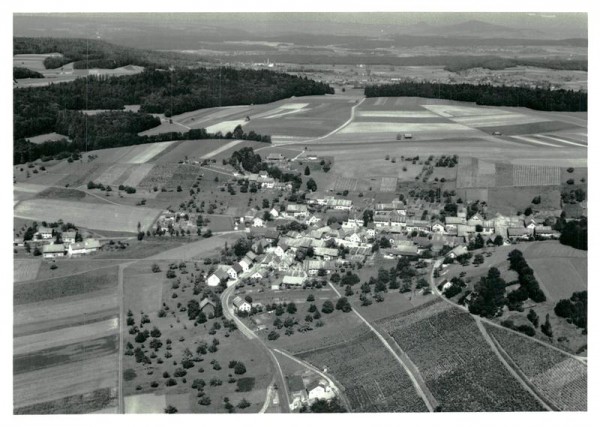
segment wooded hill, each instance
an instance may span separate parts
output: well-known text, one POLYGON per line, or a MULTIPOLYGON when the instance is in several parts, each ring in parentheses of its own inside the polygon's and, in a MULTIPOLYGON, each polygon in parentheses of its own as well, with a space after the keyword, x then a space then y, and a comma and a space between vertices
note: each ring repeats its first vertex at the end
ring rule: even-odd
POLYGON ((451 84, 403 82, 395 84, 367 86, 364 91, 366 97, 396 97, 400 96, 442 99, 470 102, 474 102, 480 105, 525 107, 542 111, 587 111, 587 93, 580 91, 565 90, 561 89, 557 90, 538 88, 533 89, 524 87, 494 86, 487 84, 480 85, 464 84, 451 84))

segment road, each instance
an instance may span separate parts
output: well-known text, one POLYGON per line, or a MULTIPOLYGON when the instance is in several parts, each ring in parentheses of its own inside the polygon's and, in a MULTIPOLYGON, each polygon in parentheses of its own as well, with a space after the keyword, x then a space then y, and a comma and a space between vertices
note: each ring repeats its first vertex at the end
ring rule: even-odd
MULTIPOLYGON (((396 352, 388 342, 371 323, 366 320, 356 309, 352 308, 352 312, 364 323, 365 323, 381 342, 384 346, 400 364, 402 366, 412 382, 415 389, 426 405, 430 412, 434 412, 438 404, 432 393, 428 389, 425 382, 419 373, 418 369, 402 349, 397 344, 399 352, 396 352)), ((332 283, 329 281, 329 285, 340 298, 342 296, 332 283)))
MULTIPOLYGON (((279 362, 271 349, 249 328, 235 315, 230 299, 235 289, 235 284, 231 284, 221 295, 221 302, 223 309, 224 316, 228 319, 234 321, 241 333, 249 339, 256 339, 265 350, 275 368, 272 384, 280 384, 279 389, 283 388, 282 398, 280 401, 280 406, 283 413, 290 413, 290 408, 289 395, 287 387, 287 383, 279 362)), ((269 388, 266 395, 266 401, 270 398, 269 388)))

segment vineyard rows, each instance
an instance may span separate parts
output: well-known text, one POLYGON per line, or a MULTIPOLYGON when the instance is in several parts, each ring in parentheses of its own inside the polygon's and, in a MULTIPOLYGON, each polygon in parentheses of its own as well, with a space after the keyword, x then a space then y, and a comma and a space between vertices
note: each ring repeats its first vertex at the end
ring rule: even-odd
POLYGON ((561 182, 560 177, 561 176, 560 167, 556 166, 524 165, 513 165, 513 186, 528 186, 551 185, 560 185, 561 182))

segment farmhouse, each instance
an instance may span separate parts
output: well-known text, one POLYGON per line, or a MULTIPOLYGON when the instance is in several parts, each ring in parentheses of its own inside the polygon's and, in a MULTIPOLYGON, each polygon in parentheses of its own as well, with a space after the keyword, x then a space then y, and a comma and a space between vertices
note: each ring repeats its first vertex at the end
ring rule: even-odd
POLYGON ((290 409, 295 410, 300 408, 308 402, 308 396, 305 388, 304 383, 301 377, 296 375, 288 377, 287 381, 290 394, 290 409))
POLYGON ((285 157, 280 153, 269 153, 266 158, 267 161, 272 162, 281 161, 285 160, 285 157))
POLYGON ((299 287, 303 285, 307 278, 306 274, 303 270, 298 272, 294 272, 284 276, 282 282, 282 286, 287 288, 294 287, 299 287))
POLYGON ((44 227, 39 227, 36 235, 39 235, 41 239, 51 239, 53 235, 53 230, 52 228, 44 227))
POLYGON ((305 205, 293 204, 289 204, 286 208, 286 213, 295 217, 306 216, 308 212, 307 206, 305 205))
POLYGON ((330 274, 335 268, 335 264, 331 261, 307 260, 305 260, 303 264, 304 270, 310 275, 314 275, 318 274, 320 270, 326 273, 326 274, 330 274))
POLYGON ((453 249, 449 252, 448 252, 447 256, 453 259, 454 259, 462 255, 464 255, 468 253, 468 251, 467 247, 463 245, 459 245, 453 249))
POLYGON ((62 244, 47 244, 49 245, 44 245, 42 248, 42 252, 43 258, 49 258, 64 257, 65 253, 65 246, 62 244))
POLYGON ((317 247, 313 249, 314 251, 314 256, 328 261, 334 259, 338 257, 338 248, 317 247))
POLYGON ((533 234, 533 229, 522 227, 514 228, 510 227, 512 228, 508 228, 507 234, 510 239, 519 240, 528 240, 533 234))
POLYGON ((352 202, 351 200, 341 199, 337 199, 331 196, 325 198, 325 203, 328 208, 331 208, 337 210, 350 210, 352 207, 352 202))
POLYGON ((209 298, 205 298, 200 302, 200 306, 199 308, 201 312, 210 313, 214 314, 215 309, 215 305, 209 298))
POLYGON ((556 231, 551 228, 553 227, 540 225, 541 226, 536 226, 534 230, 535 235, 544 238, 556 238, 560 236, 560 232, 556 231))
POLYGON ((252 226, 255 227, 264 227, 265 223, 263 219, 259 217, 254 217, 252 220, 252 226))
POLYGON ((77 232, 75 231, 69 231, 62 233, 61 237, 63 242, 67 244, 70 243, 75 243, 76 239, 77 232))
POLYGON ((232 301, 234 308, 235 312, 250 312, 252 308, 251 304, 244 300, 239 296, 236 296, 232 301))
POLYGON ((472 234, 476 232, 476 226, 474 225, 465 225, 461 224, 457 226, 457 236, 460 237, 467 237, 472 234))
POLYGON ((233 280, 237 280, 238 276, 242 271, 243 273, 243 268, 240 264, 236 262, 230 267, 227 271, 228 276, 233 280))
POLYGON ((307 387, 309 404, 317 400, 329 400, 334 398, 335 394, 333 390, 329 385, 324 379, 312 381, 307 387))
POLYGON ((84 255, 96 252, 96 251, 102 247, 101 243, 95 239, 84 239, 83 242, 69 244, 69 256, 80 255, 84 255))
POLYGON ((431 230, 433 233, 442 234, 445 232, 445 228, 443 224, 439 221, 434 221, 431 226, 431 230))

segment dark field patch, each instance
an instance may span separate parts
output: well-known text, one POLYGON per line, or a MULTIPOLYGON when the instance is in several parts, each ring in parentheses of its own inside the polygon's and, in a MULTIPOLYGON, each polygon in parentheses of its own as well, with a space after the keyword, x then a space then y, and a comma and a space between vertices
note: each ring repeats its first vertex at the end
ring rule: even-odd
POLYGON ((251 391, 254 387, 255 383, 255 378, 253 377, 246 377, 238 379, 237 383, 237 387, 236 391, 241 392, 247 392, 251 391))
POLYGON ((37 352, 28 354, 15 356, 13 360, 13 374, 15 375, 36 370, 47 368, 58 365, 85 360, 92 358, 106 356, 115 353, 118 347, 118 335, 112 335, 110 336, 63 346, 54 347, 37 352))
POLYGON ((58 414, 83 414, 101 410, 101 409, 116 405, 116 390, 109 388, 102 388, 89 393, 70 396, 64 398, 14 409, 14 415, 30 415, 41 414, 45 415, 58 414))
POLYGON ((584 129, 569 123, 557 121, 547 121, 545 122, 541 122, 525 124, 501 126, 477 127, 477 129, 490 134, 494 132, 498 131, 505 135, 515 135, 539 133, 550 132, 575 128, 578 129, 584 129))
POLYGON ((14 305, 18 305, 37 302, 108 289, 117 287, 117 267, 108 267, 106 268, 66 277, 26 283, 25 283, 14 288, 14 305))
POLYGON ((86 197, 85 193, 79 190, 67 188, 60 188, 52 187, 48 188, 37 194, 37 198, 62 199, 76 200, 80 200, 86 197))

